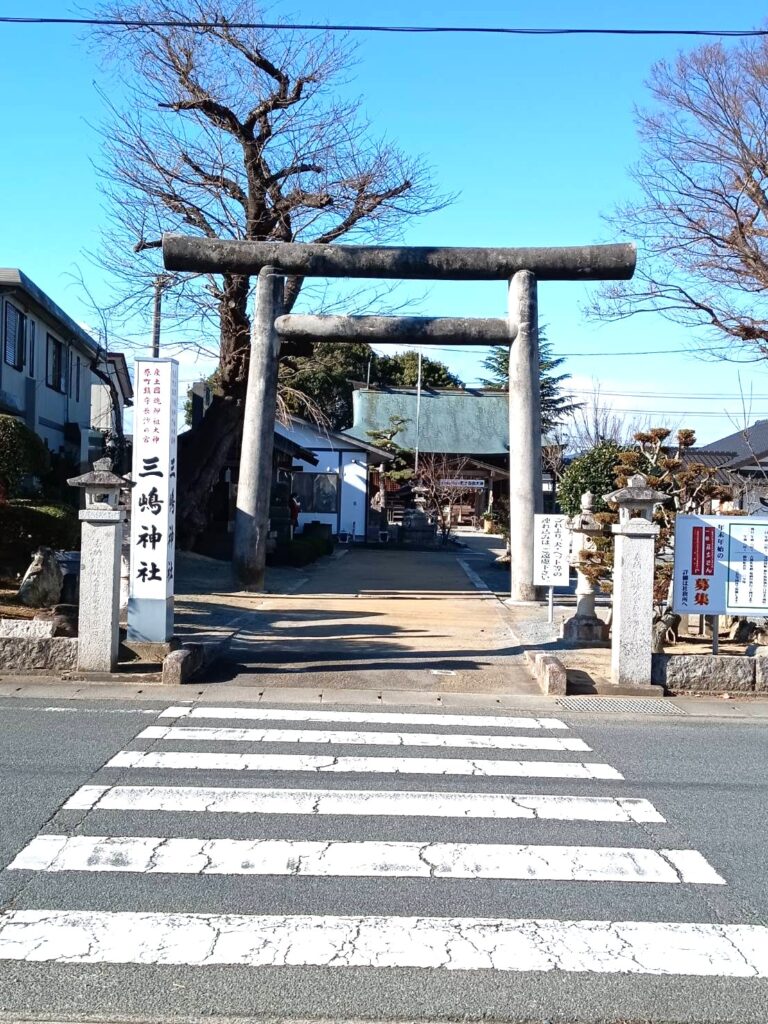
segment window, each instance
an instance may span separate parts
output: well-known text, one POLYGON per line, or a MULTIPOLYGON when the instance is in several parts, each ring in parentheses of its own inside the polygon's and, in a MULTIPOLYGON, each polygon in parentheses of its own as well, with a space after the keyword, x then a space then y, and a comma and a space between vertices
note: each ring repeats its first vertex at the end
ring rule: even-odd
POLYGON ((27 317, 10 302, 5 302, 4 332, 4 358, 6 363, 18 370, 22 369, 24 362, 24 352, 27 317))
POLYGON ((294 474, 292 483, 293 491, 297 494, 301 512, 310 513, 336 514, 338 509, 339 475, 332 473, 302 473, 294 474))
POLYGON ((80 402, 80 388, 81 366, 81 361, 79 355, 76 360, 76 368, 75 389, 76 393, 75 395, 76 401, 80 402))
POLYGON ((36 351, 36 325, 34 321, 28 319, 27 326, 27 367, 28 375, 31 379, 35 377, 36 351))
POLYGON ((52 389, 62 393, 66 393, 67 377, 67 353, 63 343, 48 333, 46 349, 46 383, 52 389))

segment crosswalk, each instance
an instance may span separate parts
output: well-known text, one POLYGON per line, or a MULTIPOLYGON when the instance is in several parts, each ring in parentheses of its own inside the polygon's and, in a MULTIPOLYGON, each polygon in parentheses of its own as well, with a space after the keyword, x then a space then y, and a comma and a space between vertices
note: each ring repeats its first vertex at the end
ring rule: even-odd
MULTIPOLYGON (((551 718, 182 705, 167 708, 66 801, 57 819, 21 849, 5 870, 78 883, 61 904, 15 908, 0 914, 0 960, 61 963, 268 967, 356 967, 741 977, 768 977, 768 929, 758 925, 624 919, 621 894, 651 887, 696 891, 728 884, 700 851, 648 840, 670 829, 662 814, 646 798, 623 795, 624 777, 560 720, 551 718), (514 915, 516 905, 552 907, 542 883, 607 893, 601 919, 514 915), (186 906, 143 904, 148 889, 187 875, 202 897, 211 875, 231 880, 232 896, 217 888, 215 911, 186 906), (504 916, 445 915, 444 886, 488 886, 503 885, 504 916), (270 877, 288 888, 291 913, 244 913, 235 892, 257 895, 270 877), (97 886, 119 876, 130 889, 133 878, 145 880, 132 910, 102 909, 97 886), (377 881, 379 903, 393 895, 386 912, 349 913, 356 880, 377 881), (327 878, 335 887, 338 913, 301 905, 302 893, 327 878), (413 913, 388 888, 406 880, 419 887, 418 906, 435 906, 441 913, 413 913), (71 893, 83 894, 83 879, 94 895, 75 907, 71 893)), ((164 889, 151 888, 160 904, 164 889)))

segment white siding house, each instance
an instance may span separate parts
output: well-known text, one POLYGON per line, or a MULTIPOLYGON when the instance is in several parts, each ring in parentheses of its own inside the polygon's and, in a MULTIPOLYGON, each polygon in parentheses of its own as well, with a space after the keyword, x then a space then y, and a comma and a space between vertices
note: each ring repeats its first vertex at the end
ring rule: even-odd
POLYGON ((376 466, 391 459, 389 454, 343 432, 330 431, 293 416, 288 425, 276 424, 276 433, 311 451, 318 461, 315 466, 294 457, 294 472, 292 478, 292 491, 296 492, 300 500, 299 528, 315 520, 330 526, 333 534, 346 533, 361 540, 366 538, 369 502, 368 489, 368 464, 376 466))
MULTIPOLYGON (((19 269, 0 269, 0 412, 17 416, 41 437, 52 452, 65 452, 82 464, 89 459, 92 387, 100 382, 91 369, 99 354, 95 341, 19 269)), ((108 368, 102 359, 100 366, 108 368)))

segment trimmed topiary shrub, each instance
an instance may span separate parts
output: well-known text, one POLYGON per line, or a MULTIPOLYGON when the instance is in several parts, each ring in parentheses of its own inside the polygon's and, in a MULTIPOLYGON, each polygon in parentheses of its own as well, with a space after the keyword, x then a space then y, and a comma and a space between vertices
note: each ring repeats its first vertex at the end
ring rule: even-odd
POLYGON ((557 490, 558 505, 567 516, 574 516, 579 512, 582 494, 590 490, 594 496, 593 511, 598 512, 606 511, 607 507, 602 500, 602 495, 616 489, 617 469, 621 454, 628 449, 613 442, 605 441, 571 462, 562 475, 557 490))

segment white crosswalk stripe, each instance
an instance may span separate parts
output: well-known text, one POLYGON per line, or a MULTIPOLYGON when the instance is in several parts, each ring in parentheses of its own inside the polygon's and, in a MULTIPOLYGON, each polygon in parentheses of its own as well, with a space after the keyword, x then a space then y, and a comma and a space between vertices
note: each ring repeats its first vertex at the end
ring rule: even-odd
POLYGON ((15 910, 0 916, 0 956, 6 959, 75 964, 216 965, 266 966, 407 967, 459 970, 540 971, 768 978, 768 930, 765 926, 643 922, 572 921, 465 918, 287 916, 15 910))
POLYGON ((634 798, 512 794, 412 791, 285 789, 225 787, 117 786, 86 785, 80 788, 63 806, 68 809, 149 810, 176 812, 312 815, 364 815, 475 818, 512 818, 571 821, 664 823, 664 819, 648 800, 634 798))
POLYGON ((283 709, 203 706, 197 707, 173 706, 160 713, 159 718, 227 719, 234 720, 349 723, 353 724, 406 725, 511 729, 548 729, 567 730, 567 725, 558 719, 497 716, 485 716, 419 713, 362 712, 327 711, 308 709, 283 709))
MULTIPOLYGON (((592 749, 579 737, 541 735, 547 731, 568 732, 567 724, 551 718, 184 705, 169 707, 157 717, 174 721, 146 727, 135 738, 145 749, 121 749, 103 768, 122 772, 118 782, 109 772, 81 787, 64 803, 63 812, 78 814, 76 827, 38 835, 16 855, 7 870, 92 878, 117 873, 146 877, 194 875, 200 887, 212 876, 285 876, 289 888, 294 877, 341 880, 355 878, 379 879, 378 888, 405 878, 420 886, 535 883, 677 887, 724 886, 726 882, 700 852, 649 839, 651 827, 668 829, 665 819, 648 800, 605 792, 606 784, 624 785, 624 777, 612 764, 571 759, 592 749), (594 843, 555 843, 539 832, 560 821, 567 831, 582 822, 617 839, 594 843), (562 779, 594 792, 510 793, 499 791, 512 778, 531 778, 543 787, 562 779), (481 821, 513 821, 519 843, 466 841, 481 821), (322 788, 280 784, 295 781, 297 773, 355 776, 361 788, 322 788), (472 777, 476 793, 415 787, 430 776, 472 777), (204 785, 154 785, 145 772, 198 772, 204 785), (325 746, 324 753, 259 752, 265 744, 325 746), (392 828, 396 822, 416 835, 364 837, 369 828, 392 828), (315 832, 279 835, 294 816, 315 832), (390 756, 391 747, 429 748, 420 756, 390 756), (201 829, 180 828, 174 815, 191 815, 201 829), (240 785, 242 777, 267 775, 268 786, 240 785), (223 815, 240 815, 240 836, 224 835, 233 823, 223 815), (542 759, 517 760, 509 753, 540 750, 542 759), (348 746, 370 747, 371 757, 343 754, 348 746), (115 825, 115 813, 129 813, 136 827, 115 825), (363 837, 344 835, 346 823, 356 820, 363 837), (256 751, 220 749, 226 743, 256 745, 256 751), (221 777, 222 785, 210 785, 205 772, 221 777), (408 776, 411 788, 396 788, 400 776, 408 776), (429 836, 441 818, 443 835, 429 836), (460 842, 445 833, 463 828, 460 842), (393 779, 388 789, 375 788, 385 778, 393 779), (484 756, 460 756, 461 748, 484 756)), ((768 929, 758 926, 654 921, 405 916, 399 903, 387 914, 241 914, 223 898, 220 913, 133 910, 13 909, 0 914, 0 959, 89 964, 417 967, 454 970, 549 971, 768 978, 768 929)))
POLYGON ((164 752, 120 751, 104 767, 244 771, 284 771, 289 772, 457 775, 500 777, 571 778, 622 780, 622 775, 608 764, 587 762, 530 761, 445 758, 404 758, 337 756, 321 755, 257 754, 205 752, 164 752))
POLYGON ((455 775, 493 777, 522 777, 621 780, 621 774, 609 765, 600 763, 434 758, 353 757, 349 756, 228 753, 206 752, 159 752, 121 751, 106 763, 107 768, 176 769, 182 770, 287 772, 455 775))
POLYGON ((394 842, 323 842, 284 840, 252 840, 41 835, 35 838, 11 863, 8 870, 70 871, 112 871, 154 873, 287 875, 476 878, 716 884, 725 884, 697 851, 568 846, 394 842))
POLYGON ((152 726, 140 732, 136 739, 180 741, 279 743, 353 745, 449 747, 506 750, 539 750, 590 751, 589 747, 583 740, 576 738, 525 736, 505 736, 422 733, 337 731, 233 728, 160 727, 152 726))

